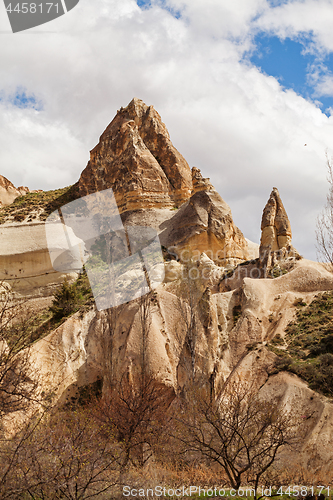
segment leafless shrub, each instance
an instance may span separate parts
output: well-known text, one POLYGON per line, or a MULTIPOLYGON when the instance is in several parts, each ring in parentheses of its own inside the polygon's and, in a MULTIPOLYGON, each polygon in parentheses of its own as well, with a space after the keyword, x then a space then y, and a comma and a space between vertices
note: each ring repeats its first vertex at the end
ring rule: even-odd
POLYGON ((243 481, 254 486, 256 499, 259 484, 264 475, 279 458, 279 452, 284 448, 295 445, 300 437, 297 419, 287 411, 280 407, 278 401, 261 401, 254 385, 242 382, 234 382, 227 385, 217 399, 213 400, 202 393, 193 392, 190 400, 182 401, 182 411, 178 420, 178 434, 176 438, 183 444, 183 452, 191 459, 218 464, 225 472, 232 487, 236 489, 240 487, 243 481))
POLYGON ((332 159, 330 160, 326 154, 327 163, 329 190, 327 195, 326 204, 323 211, 317 219, 316 239, 317 241, 317 249, 319 257, 326 263, 328 269, 333 272, 333 168, 332 159))
POLYGON ((30 364, 29 349, 33 339, 31 326, 33 319, 33 315, 25 306, 24 302, 14 300, 9 288, 3 281, 0 285, 0 426, 3 417, 14 412, 26 410, 30 405, 32 401, 37 402, 38 398, 38 375, 36 369, 33 375, 30 364))
POLYGON ((0 491, 5 498, 62 499, 78 500, 92 498, 109 498, 110 489, 118 483, 120 470, 121 450, 110 433, 106 436, 107 431, 100 423, 97 425, 90 410, 86 408, 73 411, 62 411, 52 415, 47 414, 35 421, 31 421, 24 432, 18 434, 6 445, 12 458, 12 464, 7 475, 0 483, 0 491), (102 495, 108 491, 107 497, 102 495))

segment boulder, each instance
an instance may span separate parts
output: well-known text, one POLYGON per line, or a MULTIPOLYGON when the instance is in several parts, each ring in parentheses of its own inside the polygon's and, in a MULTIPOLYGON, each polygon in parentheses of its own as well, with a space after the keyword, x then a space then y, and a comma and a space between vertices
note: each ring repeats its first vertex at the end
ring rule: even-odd
POLYGON ((193 257, 199 257, 203 252, 216 264, 224 266, 228 264, 234 265, 248 259, 248 244, 242 233, 234 224, 230 208, 212 186, 205 186, 204 190, 199 190, 193 194, 188 202, 184 204, 172 219, 165 227, 166 234, 161 233, 161 240, 163 244, 174 251, 183 262, 193 257))

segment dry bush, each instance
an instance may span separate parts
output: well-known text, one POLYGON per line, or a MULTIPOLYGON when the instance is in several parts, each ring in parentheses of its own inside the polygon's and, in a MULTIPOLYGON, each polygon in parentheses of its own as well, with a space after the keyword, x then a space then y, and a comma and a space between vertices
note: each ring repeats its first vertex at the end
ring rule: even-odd
POLYGON ((92 498, 110 498, 110 490, 119 483, 120 467, 122 459, 122 450, 105 427, 95 423, 91 410, 86 408, 73 411, 59 411, 53 415, 46 415, 30 423, 24 432, 20 433, 7 443, 7 447, 13 458, 13 463, 5 478, 0 484, 0 490, 3 498, 65 499, 76 500, 92 498))
POLYGON ((15 301, 10 291, 9 287, 6 283, 0 282, 0 427, 2 417, 13 412, 26 410, 32 401, 37 401, 38 376, 36 372, 32 378, 29 356, 29 348, 32 342, 31 324, 33 316, 29 311, 25 309, 23 301, 15 301))
POLYGON ((163 444, 163 432, 166 428, 170 418, 168 409, 174 396, 172 390, 164 385, 159 383, 151 376, 146 375, 138 381, 138 386, 133 386, 125 375, 119 383, 107 392, 103 396, 95 405, 95 418, 107 431, 112 433, 122 446, 124 452, 122 466, 124 468, 130 465, 142 467, 151 459, 154 454, 158 454, 158 450, 163 444))

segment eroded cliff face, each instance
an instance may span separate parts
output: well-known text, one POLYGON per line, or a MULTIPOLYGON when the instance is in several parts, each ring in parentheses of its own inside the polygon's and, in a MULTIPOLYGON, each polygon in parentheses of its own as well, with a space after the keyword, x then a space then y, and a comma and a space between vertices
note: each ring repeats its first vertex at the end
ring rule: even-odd
POLYGON ((6 281, 14 293, 22 297, 28 298, 41 296, 52 296, 62 282, 66 279, 70 280, 76 278, 77 274, 74 272, 63 273, 55 271, 52 266, 45 231, 45 227, 44 223, 38 222, 37 223, 10 225, 0 225, 0 281, 6 281))
MULTIPOLYGON (((154 108, 135 98, 125 109, 121 109, 102 135, 99 144, 92 150, 90 162, 80 176, 79 187, 81 196, 112 187, 125 226, 140 225, 155 227, 163 246, 172 250, 180 261, 165 262, 165 281, 148 297, 150 318, 145 358, 148 372, 176 393, 182 393, 192 378, 208 392, 218 394, 226 381, 234 378, 259 381, 263 397, 272 398, 276 395, 286 406, 295 407, 307 415, 307 438, 302 451, 303 464, 307 464, 307 450, 315 451, 320 460, 333 461, 329 446, 333 436, 333 408, 329 400, 313 392, 297 377, 286 373, 272 374, 276 355, 266 346, 278 334, 283 340, 287 325, 295 316, 295 300, 302 299, 309 304, 317 292, 333 289, 333 276, 317 263, 295 259, 296 253, 291 244, 291 226, 278 192, 275 187, 263 212, 260 254, 252 247, 250 256, 248 244, 240 230, 234 225, 230 208, 197 168, 190 169, 185 160, 172 145, 168 132, 154 108), (269 268, 277 261, 294 258, 288 273, 275 279, 262 279, 261 268, 269 268), (190 352, 188 338, 189 333, 187 317, 194 312, 195 318, 195 350, 190 352), (239 264, 236 274, 229 278, 225 268, 239 264), (192 374, 193 358, 196 370, 192 374), (251 263, 243 263, 251 257, 251 263)), ((73 315, 46 337, 34 343, 30 350, 31 362, 46 394, 53 393, 54 401, 62 404, 79 394, 81 388, 109 377, 110 358, 117 378, 125 373, 134 385, 139 378, 143 350, 141 305, 138 299, 118 307, 113 316, 117 320, 110 326, 110 315, 104 311, 97 312, 95 307, 73 315), (114 335, 112 350, 107 337, 111 328, 114 335)), ((1 227, 1 279, 20 283, 30 289, 43 286, 52 295, 56 281, 63 281, 64 275, 53 272, 42 223, 1 227)))
MULTIPOLYGON (((308 464, 309 452, 319 460, 333 461, 329 446, 333 433, 333 407, 328 399, 315 393, 296 376, 286 373, 273 374, 275 355, 267 346, 271 339, 278 334, 284 338, 286 326, 295 316, 295 300, 300 298, 309 304, 318 291, 333 290, 333 277, 321 265, 305 260, 299 261, 291 272, 276 279, 257 279, 245 278, 241 287, 224 293, 211 293, 210 288, 220 279, 219 268, 205 255, 194 265, 199 271, 195 282, 196 340, 194 353, 189 352, 187 340, 188 328, 185 317, 190 307, 189 296, 193 293, 184 279, 176 279, 160 286, 149 298, 150 323, 145 358, 148 370, 156 379, 180 394, 186 388, 192 376, 196 382, 208 392, 218 394, 226 380, 257 380, 263 396, 267 400, 278 397, 282 405, 299 410, 306 418, 307 435, 299 457, 304 464, 308 464), (191 355, 195 357, 195 374, 191 373, 192 368, 191 355)), ((106 370, 112 356, 115 378, 126 373, 134 385, 139 378, 143 348, 142 331, 142 316, 140 312, 140 299, 120 306, 113 324, 114 332, 113 350, 108 344, 108 330, 105 326, 110 319, 105 312, 96 312, 93 307, 83 315, 76 313, 47 337, 34 344, 31 350, 31 359, 45 386, 45 391, 52 391, 61 403, 78 394, 81 387, 107 377, 106 370)))
POLYGON ((81 196, 109 188, 113 189, 120 212, 137 209, 170 207, 179 206, 190 197, 192 189, 192 179, 190 169, 186 161, 172 144, 168 132, 157 111, 151 106, 147 106, 142 100, 134 98, 126 108, 122 108, 118 111, 116 116, 100 137, 99 143, 91 152, 90 159, 78 182, 81 196))
MULTIPOLYGON (((109 188, 113 190, 124 226, 140 225, 153 227, 159 233, 161 244, 175 254, 182 261, 186 261, 189 255, 199 256, 204 252, 219 266, 233 265, 249 258, 248 243, 241 232, 234 224, 230 208, 216 191, 208 178, 204 178, 198 168, 190 168, 186 161, 172 144, 168 132, 159 115, 152 106, 148 106, 140 99, 133 99, 127 107, 120 110, 101 136, 99 143, 91 152, 91 159, 81 175, 79 182, 79 194, 83 196, 109 188)), ((43 223, 12 222, 1 226, 0 263, 2 267, 0 279, 8 280, 19 293, 25 293, 30 296, 53 295, 54 285, 64 278, 52 268, 43 223)), ((0 196, 2 183, 7 194, 6 203, 25 192, 23 187, 20 192, 6 179, 0 177, 0 196)))

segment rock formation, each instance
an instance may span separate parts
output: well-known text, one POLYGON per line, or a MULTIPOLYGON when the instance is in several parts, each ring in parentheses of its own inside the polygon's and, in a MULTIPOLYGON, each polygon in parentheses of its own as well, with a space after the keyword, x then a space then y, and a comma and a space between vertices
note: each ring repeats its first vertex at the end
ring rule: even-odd
POLYGON ((91 152, 89 161, 79 180, 79 188, 81 196, 109 188, 113 189, 120 212, 131 210, 154 207, 158 208, 179 206, 190 197, 192 189, 192 181, 190 168, 185 160, 172 144, 168 132, 159 115, 152 106, 148 106, 139 99, 134 98, 127 107, 120 110, 101 136, 99 143, 91 152))
POLYGON ((43 223, 4 225, 0 225, 0 281, 4 281, 8 283, 14 292, 27 297, 52 295, 61 282, 67 277, 69 279, 76 277, 76 273, 64 273, 56 272, 52 266, 43 223))
MULTIPOLYGON (((153 227, 159 233, 161 244, 185 260, 190 253, 197 257, 204 253, 220 266, 233 265, 249 258, 248 243, 239 229, 234 225, 230 208, 214 189, 209 179, 203 177, 199 169, 195 167, 191 170, 186 161, 171 143, 168 132, 159 115, 152 106, 148 106, 138 99, 133 99, 127 107, 120 110, 101 136, 99 144, 91 151, 91 159, 81 175, 79 182, 79 191, 81 196, 112 187, 125 226, 140 225, 153 227)), ((0 250, 1 278, 15 285, 16 290, 23 291, 28 295, 52 295, 55 283, 63 276, 52 269, 43 224, 24 223, 0 226, 1 233, 0 250)), ((2 185, 7 197, 2 198, 7 204, 21 194, 28 192, 28 188, 15 188, 6 178, 0 178, 0 195, 2 185)))
MULTIPOLYGON (((308 389, 307 384, 294 375, 283 372, 271 376, 275 357, 266 344, 277 334, 284 336, 287 325, 294 318, 295 300, 301 297, 309 303, 319 291, 333 290, 333 277, 320 264, 302 260, 297 262, 296 269, 276 280, 245 279, 242 288, 224 293, 204 294, 199 302, 196 329, 197 340, 196 349, 197 377, 209 386, 214 374, 214 389, 217 393, 229 377, 238 377, 244 380, 259 379, 266 402, 278 395, 282 404, 297 408, 298 413, 311 415, 305 448, 298 456, 306 465, 310 443, 319 460, 333 459, 329 444, 333 438, 333 409, 330 401, 308 389), (235 309, 241 312, 235 321, 235 309)), ((63 402, 79 393, 80 387, 90 384, 105 376, 106 357, 111 354, 104 347, 108 329, 102 328, 107 314, 90 308, 84 315, 77 313, 68 319, 53 332, 33 345, 31 352, 31 361, 40 375, 46 392, 53 392, 63 402)), ((189 355, 183 347, 186 322, 172 281, 157 289, 150 307, 151 319, 147 344, 148 370, 161 382, 177 392, 188 382, 189 355)), ((117 374, 125 373, 130 369, 135 380, 140 368, 140 349, 142 338, 139 301, 133 301, 121 307, 114 335, 114 348, 117 374)), ((200 263, 209 271, 214 274, 214 267, 205 256, 200 263)))
POLYGON ((214 189, 208 178, 203 178, 199 169, 193 167, 192 172, 184 159, 171 143, 168 132, 159 115, 152 106, 148 106, 135 97, 126 108, 120 110, 100 138, 100 142, 91 152, 91 158, 79 181, 79 189, 82 196, 107 188, 113 188, 120 213, 139 211, 138 217, 132 216, 130 221, 125 214, 123 221, 130 225, 137 223, 132 219, 143 218, 142 210, 182 207, 174 218, 171 212, 163 214, 161 223, 156 228, 156 219, 162 217, 150 214, 155 223, 155 227, 161 234, 161 241, 164 246, 174 248, 178 255, 185 249, 198 253, 204 252, 221 265, 239 262, 248 258, 248 245, 240 230, 234 225, 230 209, 214 189))
MULTIPOLYGON (((170 222, 171 229, 168 233, 165 246, 171 247, 182 261, 188 259, 189 252, 198 256, 203 252, 216 263, 224 266, 228 264, 234 265, 241 261, 247 260, 248 256, 248 245, 242 233, 235 225, 232 218, 230 207, 220 196, 210 184, 210 187, 204 186, 202 191, 198 189, 186 204, 185 203, 170 222)), ((162 232, 160 241, 164 241, 162 232)))
POLYGON ((263 211, 261 226, 261 237, 259 253, 261 266, 268 268, 276 263, 276 261, 281 260, 290 256, 296 257, 298 254, 292 246, 291 243, 292 236, 291 227, 287 214, 282 202, 277 188, 274 187, 272 191, 269 199, 263 211))
POLYGON ((199 168, 193 167, 192 170, 192 184, 193 186, 192 191, 192 195, 200 191, 204 191, 212 189, 213 187, 211 183, 209 178, 203 178, 203 177, 199 168))
POLYGON ((12 203, 16 198, 25 194, 29 192, 29 188, 21 186, 17 188, 4 176, 0 175, 0 207, 8 205, 12 203))
MULTIPOLYGON (((294 408, 307 419, 308 430, 305 445, 297 454, 306 466, 308 449, 318 462, 332 463, 333 407, 328 399, 315 393, 298 376, 283 372, 274 373, 277 347, 271 350, 271 341, 279 335, 282 350, 287 342, 286 328, 295 317, 296 304, 301 300, 309 304, 318 292, 333 290, 333 275, 317 263, 297 259, 297 252, 292 248, 290 223, 277 189, 273 189, 262 218, 259 267, 255 244, 250 245, 233 222, 230 208, 196 167, 191 170, 187 163, 172 145, 167 131, 156 111, 135 98, 125 109, 121 109, 102 135, 99 144, 91 151, 91 159, 81 176, 79 186, 81 196, 111 187, 115 194, 124 226, 150 226, 158 231, 161 244, 181 259, 166 263, 166 279, 147 297, 150 311, 145 345, 143 341, 143 316, 139 298, 111 310, 98 312, 93 304, 86 303, 84 308, 63 321, 54 331, 34 343, 29 350, 30 360, 45 392, 54 394, 55 401, 63 403, 80 394, 80 388, 107 378, 111 355, 117 375, 128 374, 135 385, 142 370, 142 348, 146 346, 147 372, 178 394, 185 390, 191 378, 216 395, 232 377, 242 380, 259 381, 265 401, 273 401, 275 395, 283 405, 294 408), (264 276, 256 271, 296 256, 294 264, 277 279, 257 279, 264 276), (222 266, 237 264, 250 258, 254 260, 236 268, 242 270, 227 288, 220 286, 221 278, 228 279, 222 266), (193 353, 189 353, 189 331, 188 312, 194 318, 195 340, 193 353), (192 260, 190 270, 186 265, 191 255, 197 258, 192 260), (194 375, 190 372, 194 358, 195 365, 194 375), (109 341, 112 326, 112 348, 109 341)), ((41 284, 52 292, 56 282, 63 281, 65 276, 52 270, 43 224, 24 224, 0 225, 0 280, 21 284, 21 293, 29 296, 31 290, 41 290, 41 284)), ((12 194, 14 187, 6 179, 2 181, 5 191, 12 194)), ((53 241, 57 250, 57 233, 53 241)), ((123 287, 132 283, 124 279, 123 287)))

